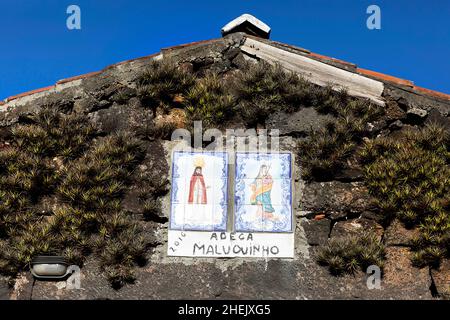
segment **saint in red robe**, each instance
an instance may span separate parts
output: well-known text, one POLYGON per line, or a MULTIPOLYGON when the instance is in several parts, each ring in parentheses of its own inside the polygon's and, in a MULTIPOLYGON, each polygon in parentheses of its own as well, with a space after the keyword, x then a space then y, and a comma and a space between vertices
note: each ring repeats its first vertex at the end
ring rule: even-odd
POLYGON ((191 204, 207 204, 206 187, 203 176, 201 171, 201 167, 197 167, 194 171, 193 175, 191 176, 190 183, 188 203, 191 204))

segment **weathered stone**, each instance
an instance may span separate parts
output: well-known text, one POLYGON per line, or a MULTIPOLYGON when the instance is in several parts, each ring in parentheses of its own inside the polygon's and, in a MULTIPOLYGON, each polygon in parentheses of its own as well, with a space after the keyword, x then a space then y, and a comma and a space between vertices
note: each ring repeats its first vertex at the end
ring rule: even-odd
POLYGON ((430 288, 431 284, 431 279, 429 273, 428 268, 419 269, 412 266, 411 261, 411 253, 408 248, 400 247, 388 247, 386 250, 386 260, 384 268, 384 276, 382 280, 382 290, 394 292, 398 290, 404 291, 402 295, 403 299, 410 299, 414 297, 421 299, 432 299, 430 288), (405 288, 409 288, 406 291, 405 288))
POLYGON ((234 47, 236 48, 231 48, 225 51, 224 56, 225 59, 232 60, 241 52, 240 48, 234 47))
POLYGON ((402 222, 396 219, 386 228, 384 236, 384 243, 388 246, 410 246, 412 241, 418 234, 418 230, 410 230, 406 229, 402 222))
POLYGON ((333 116, 320 114, 313 108, 303 108, 298 111, 293 113, 277 112, 269 116, 269 117, 266 121, 266 127, 269 129, 279 129, 281 135, 294 134, 299 134, 303 135, 307 134, 311 130, 317 130, 326 126, 326 124, 333 120, 333 116))
POLYGON ((389 122, 391 122, 395 120, 401 120, 406 119, 407 115, 405 111, 401 108, 400 107, 398 103, 389 99, 386 104, 385 114, 383 118, 385 120, 389 122))
POLYGON ((124 196, 123 200, 122 201, 122 209, 127 212, 134 214, 138 214, 138 213, 142 212, 142 205, 139 198, 140 194, 140 189, 134 186, 129 188, 129 189, 124 196))
POLYGON ((244 54, 240 53, 232 60, 232 65, 236 67, 241 69, 245 67, 247 64, 247 60, 245 59, 244 54))
POLYGON ((415 118, 425 118, 428 114, 429 113, 425 110, 418 108, 415 107, 410 109, 407 112, 408 117, 415 118))
POLYGON ((431 273, 437 292, 442 299, 450 300, 450 259, 443 259, 440 264, 439 269, 431 269, 431 273))
POLYGON ((348 214, 355 215, 364 212, 369 204, 369 196, 366 188, 363 184, 358 182, 346 183, 334 181, 332 182, 316 182, 308 183, 305 187, 301 201, 300 208, 305 211, 311 211, 315 213, 324 213, 335 218, 345 216, 348 214))
POLYGON ((181 63, 178 67, 180 70, 188 73, 192 73, 194 71, 194 67, 192 63, 188 62, 185 62, 181 63))
MULTIPOLYGON (((81 290, 68 290, 60 286, 58 282, 50 282, 36 281, 33 292, 33 299, 39 300, 48 299, 297 299, 301 300, 310 299, 423 299, 432 297, 423 286, 422 274, 419 278, 419 283, 402 281, 385 283, 382 278, 382 290, 368 290, 366 282, 366 275, 361 272, 355 274, 338 277, 331 276, 326 268, 320 267, 312 260, 292 261, 273 259, 266 261, 245 260, 241 259, 219 260, 204 259, 200 261, 184 258, 165 258, 164 261, 151 261, 146 267, 137 269, 136 274, 136 282, 131 285, 126 285, 119 290, 112 289, 105 277, 99 270, 95 261, 88 261, 81 271, 81 290)), ((406 270, 400 270, 403 274, 406 270)))
POLYGON ((122 87, 112 94, 112 95, 109 99, 109 101, 118 103, 119 104, 126 104, 128 100, 135 96, 136 96, 136 89, 128 87, 122 87))
POLYGON ((31 299, 33 292, 33 279, 34 281, 33 277, 30 272, 21 272, 16 278, 14 282, 14 286, 9 297, 12 300, 27 300, 31 299))
POLYGON ((107 70, 100 74, 90 77, 86 78, 82 80, 81 85, 85 93, 99 101, 107 100, 115 93, 121 88, 117 81, 113 70, 107 70))
POLYGON ((112 103, 106 100, 102 100, 100 101, 91 96, 84 98, 75 101, 74 106, 74 111, 80 113, 88 113, 96 111, 107 108, 112 105, 112 103))
POLYGON ((8 279, 6 277, 0 276, 0 300, 7 300, 10 298, 11 290, 11 289, 8 283, 8 279))
POLYGON ((111 133, 120 131, 125 130, 129 130, 134 131, 141 126, 146 124, 144 122, 147 118, 148 110, 141 108, 135 108, 131 106, 115 104, 109 108, 100 110, 90 113, 89 113, 88 117, 94 124, 100 132, 111 133))
POLYGON ((337 173, 335 174, 334 179, 338 181, 347 182, 352 182, 359 181, 363 180, 364 175, 363 174, 363 170, 356 166, 352 166, 354 167, 348 167, 344 168, 337 173))
POLYGON ((334 224, 331 231, 330 238, 338 238, 348 236, 353 236, 351 235, 357 236, 364 235, 370 232, 375 233, 380 241, 383 235, 383 227, 373 220, 362 218, 358 218, 356 219, 352 219, 344 221, 339 221, 334 224))
POLYGON ((389 125, 389 129, 393 130, 397 130, 402 128, 403 126, 403 124, 401 120, 397 120, 395 121, 389 125))
POLYGON ((306 234, 307 241, 309 245, 323 245, 327 242, 330 231, 331 221, 328 219, 315 220, 313 219, 302 219, 302 225, 306 234))
MULTIPOLYGON (((365 273, 357 273, 353 276, 332 277, 326 268, 319 267, 310 256, 327 241, 330 230, 330 223, 334 223, 332 237, 364 233, 373 227, 380 237, 382 230, 377 221, 378 215, 368 208, 370 201, 367 190, 362 183, 343 183, 361 179, 361 171, 350 166, 336 177, 339 181, 306 184, 299 176, 300 167, 294 164, 294 210, 298 217, 326 217, 319 220, 297 219, 295 227, 295 258, 258 260, 234 259, 196 259, 167 257, 167 233, 168 223, 151 221, 138 221, 154 250, 148 254, 149 262, 145 267, 136 269, 136 283, 117 290, 113 290, 99 267, 99 260, 92 254, 82 269, 81 278, 82 290, 67 290, 63 282, 50 282, 36 281, 34 286, 29 273, 19 275, 11 297, 17 299, 198 299, 206 298, 267 299, 394 299, 430 298, 430 278, 426 269, 415 269, 410 264, 407 248, 388 247, 388 258, 381 290, 367 290, 365 273), (361 218, 342 221, 353 217, 361 218)), ((86 114, 105 134, 125 129, 134 132, 147 122, 154 121, 160 125, 175 123, 177 127, 184 127, 184 110, 175 109, 168 114, 158 114, 155 120, 151 111, 143 109, 135 94, 136 79, 154 58, 144 58, 111 67, 99 74, 61 85, 47 93, 18 99, 0 107, 0 139, 7 139, 9 127, 49 103, 56 103, 62 112, 73 111, 86 114)), ((164 59, 173 59, 183 71, 205 73, 213 70, 231 77, 249 62, 258 61, 249 54, 243 54, 239 47, 246 40, 242 33, 233 33, 219 40, 163 50, 164 59)), ((406 120, 406 110, 419 109, 419 119, 422 111, 427 112, 426 123, 441 122, 448 126, 449 103, 431 98, 403 89, 394 89, 386 84, 385 97, 392 96, 395 102, 386 106, 386 117, 372 124, 372 133, 387 132, 401 126, 396 120, 406 120)), ((292 114, 275 113, 267 121, 267 129, 281 129, 280 150, 296 152, 297 143, 311 129, 321 129, 333 117, 319 114, 312 108, 304 108, 292 114)), ((153 175, 160 181, 168 181, 172 141, 147 143, 147 155, 134 174, 153 175)), ((140 185, 134 175, 134 182, 122 203, 122 209, 131 213, 139 213, 142 208, 138 200, 139 192, 149 185, 140 185)), ((440 269, 432 271, 437 290, 442 296, 445 291, 449 267, 447 261, 440 269)), ((388 245, 404 245, 407 235, 392 225, 384 236, 388 245)), ((161 218, 167 218, 170 212, 170 194, 157 195, 162 205, 161 218)), ((9 297, 9 289, 0 277, 0 299, 9 297)), ((357 67, 340 63, 339 68, 350 68, 355 72, 357 67)), ((243 127, 236 119, 229 127, 243 127)), ((43 198, 43 207, 51 209, 51 202, 46 203, 43 198)), ((291 47, 286 51, 298 53, 300 49, 291 47)), ((278 43, 278 48, 289 47, 278 43)), ((303 50, 301 55, 310 54, 303 50)), ((405 124, 400 131, 409 125, 405 124)))
POLYGON ((423 109, 428 111, 434 109, 444 116, 450 115, 450 105, 449 101, 447 101, 419 93, 408 88, 404 88, 396 87, 385 83, 385 91, 383 95, 392 99, 397 102, 406 109, 416 108, 423 109))
POLYGON ((175 128, 185 128, 186 124, 186 114, 184 110, 175 108, 170 110, 171 111, 167 114, 161 114, 156 117, 154 121, 157 126, 161 126, 168 125, 175 128))
POLYGON ((425 124, 437 124, 442 126, 448 130, 449 132, 450 130, 450 119, 448 116, 444 116, 439 113, 439 111, 433 109, 429 111, 429 114, 425 122, 425 124))

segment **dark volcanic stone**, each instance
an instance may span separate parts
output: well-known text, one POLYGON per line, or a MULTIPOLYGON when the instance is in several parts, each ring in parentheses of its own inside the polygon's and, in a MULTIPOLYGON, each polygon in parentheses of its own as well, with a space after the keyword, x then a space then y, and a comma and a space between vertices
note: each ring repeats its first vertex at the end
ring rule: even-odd
POLYGON ((395 220, 386 228, 384 236, 384 243, 388 246, 410 246, 412 241, 414 237, 418 235, 418 230, 410 230, 406 229, 404 225, 399 220, 395 220))
POLYGON ((330 231, 331 221, 328 219, 315 220, 313 219, 303 219, 301 224, 305 232, 308 244, 311 245, 323 245, 327 242, 330 231))
POLYGON ((247 64, 247 62, 245 58, 244 57, 243 53, 239 53, 232 61, 232 65, 240 69, 244 68, 247 64))
POLYGON ((332 217, 333 219, 345 217, 347 214, 356 215, 364 212, 369 205, 369 196, 366 188, 363 184, 358 182, 346 183, 334 181, 332 182, 314 182, 306 184, 303 194, 301 198, 300 206, 303 211, 311 211, 316 214, 323 213, 332 217))
POLYGON ((332 116, 328 115, 319 114, 314 108, 303 108, 298 111, 293 113, 277 112, 273 114, 267 119, 266 124, 267 129, 276 129, 280 130, 280 135, 295 134, 305 134, 312 130, 316 130, 325 127, 327 123, 328 123, 334 119, 332 116))
POLYGON ((430 289, 431 283, 431 278, 429 274, 428 268, 419 269, 412 266, 411 261, 411 254, 409 248, 399 247, 388 247, 386 250, 386 260, 384 268, 384 275, 381 286, 383 291, 393 294, 399 294, 402 299, 431 299, 432 297, 430 289))
POLYGON ((440 264, 439 269, 431 269, 431 273, 437 292, 442 299, 450 300, 450 259, 443 259, 440 264))
POLYGON ((331 238, 339 238, 348 236, 353 235, 358 236, 366 234, 369 232, 374 232, 378 237, 381 240, 383 233, 383 228, 377 223, 373 220, 362 218, 352 219, 344 221, 340 221, 336 222, 333 226, 330 234, 331 238))
POLYGON ((429 114, 425 122, 427 124, 437 124, 442 126, 448 130, 449 132, 450 130, 450 118, 442 115, 439 112, 439 111, 432 109, 434 110, 430 110, 429 114))
POLYGON ((366 283, 366 275, 361 272, 340 277, 331 276, 327 269, 319 266, 311 259, 293 261, 278 259, 243 261, 239 259, 229 261, 217 259, 214 263, 207 259, 195 262, 190 259, 174 258, 162 263, 151 262, 148 266, 138 269, 136 283, 132 285, 126 285, 119 290, 112 289, 94 261, 87 263, 81 272, 81 290, 66 290, 63 283, 45 282, 37 281, 34 286, 33 299, 194 299, 355 299, 417 299, 432 298, 427 289, 428 282, 425 274, 420 272, 416 282, 412 277, 414 269, 405 268, 391 269, 391 265, 387 265, 386 284, 382 279, 381 289, 369 290, 366 283))
POLYGON ((0 300, 8 300, 10 296, 11 290, 11 288, 10 288, 7 280, 6 277, 0 276, 0 300))

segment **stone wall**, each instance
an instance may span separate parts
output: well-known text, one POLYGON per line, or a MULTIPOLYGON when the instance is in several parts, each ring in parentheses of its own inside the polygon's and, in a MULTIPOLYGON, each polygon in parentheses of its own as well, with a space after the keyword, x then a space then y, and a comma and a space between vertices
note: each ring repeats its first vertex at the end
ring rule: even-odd
MULTIPOLYGON (((294 181, 296 193, 294 202, 296 246, 295 259, 223 259, 167 257, 167 234, 170 200, 168 195, 162 198, 163 216, 141 224, 152 235, 154 248, 145 267, 137 269, 137 282, 114 291, 98 269, 98 262, 91 257, 83 267, 81 281, 83 290, 64 290, 64 282, 33 282, 29 274, 20 274, 11 291, 0 278, 0 298, 27 299, 151 299, 203 298, 236 299, 406 299, 430 299, 445 288, 445 283, 448 279, 448 268, 430 273, 428 268, 416 269, 411 266, 409 258, 410 252, 407 240, 411 233, 396 222, 384 231, 370 205, 369 197, 360 172, 349 170, 333 181, 307 182, 302 180, 299 167, 294 181), (369 228, 375 228, 387 246, 387 261, 381 290, 367 290, 365 273, 337 277, 331 276, 326 268, 318 266, 314 259, 317 249, 325 244, 328 239, 344 235, 364 233, 369 228)), ((99 73, 57 84, 49 90, 11 100, 0 108, 0 139, 8 135, 8 129, 45 105, 56 105, 64 112, 84 113, 104 134, 131 128, 148 116, 140 106, 140 101, 136 97, 136 78, 152 59, 168 59, 189 70, 200 74, 209 70, 226 74, 255 59, 239 50, 245 39, 244 34, 233 34, 224 38, 191 45, 163 49, 160 54, 108 67, 99 73), (124 93, 128 98, 123 102, 124 93)), ((382 123, 374 123, 373 128, 379 132, 393 132, 409 126, 438 122, 449 128, 450 102, 387 82, 383 93, 389 117, 382 123)), ((305 108, 293 114, 278 112, 267 119, 266 128, 279 128, 281 135, 281 150, 294 151, 310 129, 323 127, 331 116, 318 114, 314 109, 305 108)), ((170 156, 175 144, 167 140, 157 140, 147 143, 147 155, 139 169, 143 173, 156 170, 162 174, 161 178, 169 178, 170 156)), ((131 187, 123 203, 125 210, 135 214, 140 209, 136 199, 137 185, 131 187)))

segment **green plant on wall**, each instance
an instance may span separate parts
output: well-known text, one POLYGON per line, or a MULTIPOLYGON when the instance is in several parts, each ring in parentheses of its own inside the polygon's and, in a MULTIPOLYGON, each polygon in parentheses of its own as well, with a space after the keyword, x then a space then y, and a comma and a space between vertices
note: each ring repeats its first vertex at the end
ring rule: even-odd
POLYGON ((330 272, 334 275, 341 275, 347 273, 351 274, 360 271, 365 272, 370 265, 375 265, 382 269, 384 265, 385 253, 385 249, 382 243, 377 238, 377 236, 371 233, 367 233, 363 235, 343 237, 329 240, 326 246, 322 247, 319 251, 316 259, 319 264, 328 267, 330 272))
POLYGON ((442 258, 449 257, 450 221, 450 199, 449 134, 444 128, 437 125, 429 125, 424 128, 407 130, 398 138, 380 138, 366 142, 360 153, 362 163, 364 163, 364 172, 366 183, 372 196, 384 219, 386 225, 395 218, 399 218, 409 228, 418 228, 420 232, 419 236, 413 241, 414 257, 414 263, 419 266, 428 265, 437 266, 442 258))
POLYGON ((267 118, 275 111, 282 111, 291 112, 298 109, 301 105, 310 105, 312 96, 311 92, 313 85, 295 73, 287 72, 279 65, 271 65, 262 61, 255 64, 248 64, 246 68, 238 73, 232 80, 231 89, 238 102, 237 112, 249 126, 255 126, 258 124, 264 124, 267 118))
POLYGON ((201 120, 205 127, 217 126, 221 125, 232 117, 234 113, 234 100, 231 94, 228 93, 224 82, 217 74, 209 73, 203 78, 198 79, 195 85, 188 91, 184 103, 186 110, 187 117, 192 121, 201 120))
POLYGON ((29 124, 19 125, 12 129, 11 146, 0 150, 0 273, 14 275, 25 268, 33 256, 41 254, 62 254, 72 263, 82 265, 88 255, 95 253, 101 257, 101 266, 114 286, 119 286, 133 278, 133 266, 144 263, 147 246, 136 220, 121 210, 121 201, 135 167, 142 159, 144 152, 140 142, 129 134, 123 133, 114 134, 106 137, 95 137, 95 131, 84 117, 76 114, 62 115, 55 109, 44 108, 32 116, 29 124), (43 212, 39 209, 44 199, 52 199, 53 205, 50 211, 43 212))
POLYGON ((174 64, 166 61, 152 61, 150 65, 137 79, 137 95, 144 107, 152 109, 155 117, 156 115, 157 108, 160 107, 165 111, 177 105, 176 102, 178 97, 181 101, 184 96, 195 83, 195 78, 193 74, 183 71, 174 64))

